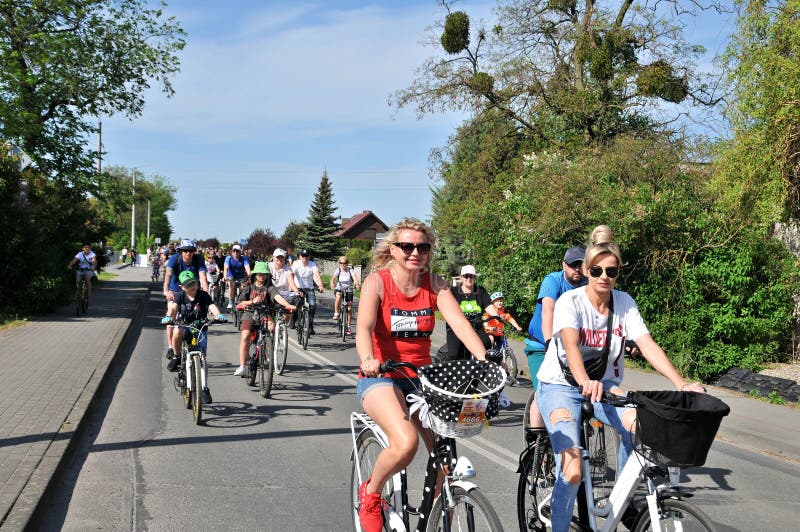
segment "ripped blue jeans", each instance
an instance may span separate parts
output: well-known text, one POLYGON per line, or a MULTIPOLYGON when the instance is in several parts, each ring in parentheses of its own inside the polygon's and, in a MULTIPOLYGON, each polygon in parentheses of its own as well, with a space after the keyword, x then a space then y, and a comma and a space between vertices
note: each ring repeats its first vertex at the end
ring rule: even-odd
MULTIPOLYGON (((582 396, 576 387, 558 384, 544 383, 540 381, 537 389, 536 400, 548 431, 555 456, 557 475, 551 499, 551 519, 553 532, 564 532, 568 531, 576 497, 580 484, 571 484, 563 476, 561 464, 561 453, 569 448, 580 448, 581 410, 582 396), (551 413, 560 408, 568 412, 553 424, 551 420, 551 413)), ((614 427, 621 436, 618 458, 618 467, 621 471, 632 450, 630 432, 623 427, 621 417, 628 408, 620 408, 598 402, 593 403, 595 417, 604 424, 614 427)), ((604 389, 609 390, 615 384, 604 381, 604 389)))

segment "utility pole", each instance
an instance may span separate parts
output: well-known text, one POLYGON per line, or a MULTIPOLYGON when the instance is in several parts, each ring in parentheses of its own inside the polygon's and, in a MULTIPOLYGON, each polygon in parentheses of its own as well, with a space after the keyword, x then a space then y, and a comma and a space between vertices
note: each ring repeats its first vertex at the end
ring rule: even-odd
POLYGON ((102 173, 102 123, 101 119, 98 119, 98 146, 97 150, 98 152, 97 171, 98 175, 102 173))
POLYGON ((135 169, 132 173, 132 190, 133 194, 132 201, 132 208, 131 231, 131 249, 134 249, 135 241, 135 199, 136 201, 135 192, 135 169))

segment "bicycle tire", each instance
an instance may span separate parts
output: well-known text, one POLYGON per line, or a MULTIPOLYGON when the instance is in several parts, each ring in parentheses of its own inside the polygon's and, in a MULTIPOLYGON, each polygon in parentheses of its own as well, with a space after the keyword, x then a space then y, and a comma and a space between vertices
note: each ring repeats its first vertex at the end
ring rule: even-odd
MULTIPOLYGON (((357 532, 362 532, 362 528, 358 516, 359 500, 358 496, 359 482, 359 476, 355 465, 359 464, 361 471, 361 478, 365 480, 370 478, 374 465, 378 455, 384 448, 377 436, 370 430, 365 430, 357 437, 355 451, 357 458, 352 460, 351 471, 351 475, 350 506, 352 510, 354 529, 357 532)), ((381 494, 384 500, 390 508, 393 508, 391 495, 394 493, 394 482, 392 477, 386 483, 381 494)))
POLYGON ((310 320, 309 316, 308 309, 304 308, 303 311, 303 337, 301 343, 303 349, 307 350, 310 334, 310 320))
POLYGON ((549 518, 549 506, 545 505, 540 512, 537 507, 552 493, 556 478, 556 467, 555 458, 549 438, 546 434, 542 432, 535 443, 535 450, 527 455, 520 469, 517 490, 517 514, 520 531, 546 532, 547 528, 542 516, 549 518))
POLYGON ((271 343, 268 338, 265 336, 261 338, 259 363, 260 369, 260 394, 262 398, 268 398, 270 394, 273 382, 274 372, 274 365, 272 361, 271 343))
POLYGON ((245 379, 247 386, 254 386, 257 376, 257 371, 259 362, 258 359, 260 354, 258 346, 253 342, 251 342, 249 349, 248 357, 246 361, 246 366, 249 371, 249 376, 245 379))
MULTIPOLYGON (((451 515, 451 530, 487 531, 498 532, 503 530, 499 517, 486 496, 477 488, 467 491, 460 486, 451 486, 450 490, 454 504, 453 509, 446 509, 451 515)), ((426 532, 441 532, 443 528, 443 497, 439 496, 436 500, 431 511, 430 518, 427 524, 426 532)))
POLYGON ((240 311, 235 308, 232 310, 234 317, 234 326, 238 329, 240 329, 241 322, 241 318, 240 311))
MULTIPOLYGON (((714 524, 708 516, 698 508, 684 500, 666 498, 661 501, 663 512, 660 521, 661 530, 665 532, 674 532, 678 530, 685 532, 699 532, 704 531, 713 532, 715 529, 714 524)), ((639 518, 637 523, 634 528, 635 532, 644 532, 652 530, 651 526, 651 520, 649 512, 644 511, 639 518)))
POLYGON ((297 312, 296 325, 297 335, 297 339, 302 348, 305 349, 304 342, 304 338, 307 333, 307 315, 304 307, 300 306, 297 312))
POLYGON ((191 391, 187 385, 187 380, 188 376, 186 371, 186 367, 187 353, 183 348, 181 355, 181 365, 179 371, 179 379, 183 378, 182 379, 181 393, 183 398, 184 406, 188 409, 192 407, 191 395, 191 391))
POLYGON ((82 286, 81 303, 82 311, 85 315, 88 311, 89 301, 89 297, 88 286, 84 283, 82 286))
POLYGON ((615 483, 620 441, 619 435, 613 427, 601 424, 595 426, 593 432, 588 437, 590 474, 595 502, 598 507, 603 507, 608 499, 615 483))
POLYGON ((199 354, 192 354, 192 380, 193 384, 192 403, 192 407, 195 424, 200 425, 202 421, 202 409, 203 401, 201 368, 201 358, 199 354))
POLYGON ((288 351, 288 328, 286 322, 280 322, 276 324, 275 337, 275 349, 274 353, 275 365, 275 372, 279 375, 283 375, 285 370, 288 351))
POLYGON ((349 311, 347 302, 343 302, 340 315, 341 323, 340 331, 341 335, 342 342, 346 342, 347 320, 348 311, 349 311))
POLYGON ((77 285, 76 288, 75 300, 76 312, 76 316, 80 316, 81 308, 81 290, 80 285, 77 285))
POLYGON ((515 385, 517 383, 518 369, 518 364, 515 355, 513 351, 510 347, 506 347, 505 351, 505 355, 503 361, 503 366, 506 371, 508 375, 508 385, 511 386, 515 385))

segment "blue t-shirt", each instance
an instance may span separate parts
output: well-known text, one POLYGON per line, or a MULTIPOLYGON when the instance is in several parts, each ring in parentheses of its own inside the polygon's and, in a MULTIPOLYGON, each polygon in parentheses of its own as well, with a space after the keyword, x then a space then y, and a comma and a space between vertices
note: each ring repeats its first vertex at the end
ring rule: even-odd
POLYGON ((555 302, 564 293, 570 290, 587 284, 588 280, 585 278, 577 285, 570 284, 565 277, 563 270, 558 270, 547 275, 543 280, 537 298, 537 305, 528 327, 528 334, 536 339, 535 341, 530 339, 525 340, 527 346, 532 349, 544 350, 545 347, 542 329, 542 300, 547 297, 552 298, 555 302))
POLYGON ((206 271, 205 262, 201 254, 197 253, 193 256, 191 263, 185 263, 182 258, 182 254, 178 253, 170 257, 166 263, 166 268, 172 268, 172 275, 170 279, 169 289, 172 291, 181 291, 179 279, 179 275, 182 271, 191 270, 199 280, 199 271, 206 271))
POLYGON ((243 279, 246 275, 245 266, 249 267, 249 260, 245 255, 239 260, 234 259, 232 256, 227 256, 223 265, 228 266, 228 271, 227 278, 243 279))

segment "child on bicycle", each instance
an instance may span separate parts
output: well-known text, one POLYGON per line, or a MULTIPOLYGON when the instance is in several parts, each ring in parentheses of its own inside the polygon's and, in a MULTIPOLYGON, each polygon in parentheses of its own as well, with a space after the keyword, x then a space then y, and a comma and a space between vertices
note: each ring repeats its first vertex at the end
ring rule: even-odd
MULTIPOLYGON (((494 347, 498 347, 501 342, 504 335, 504 322, 495 318, 490 319, 490 314, 486 311, 483 315, 484 323, 484 330, 491 340, 494 347)), ((504 309, 504 293, 499 292, 493 292, 490 296, 490 300, 496 311, 498 316, 503 319, 514 327, 518 333, 522 333, 522 329, 512 315, 504 309)))
MULTIPOLYGON (((246 362, 251 341, 251 331, 254 325, 253 313, 246 310, 253 305, 270 301, 277 303, 287 309, 294 310, 296 307, 288 302, 271 282, 271 273, 267 262, 256 262, 250 277, 250 283, 241 290, 238 297, 236 308, 242 311, 240 330, 239 367, 234 371, 234 376, 249 377, 249 369, 246 362)), ((268 315, 268 327, 270 331, 274 330, 274 323, 268 315)))
MULTIPOLYGON (((163 324, 179 323, 190 324, 198 320, 203 320, 207 318, 209 311, 219 321, 227 321, 226 316, 222 314, 219 308, 213 303, 209 294, 199 288, 197 278, 193 272, 188 269, 179 274, 178 279, 180 283, 181 293, 168 303, 167 313, 162 320, 163 324)), ((174 354, 167 366, 168 371, 175 372, 180 365, 180 347, 182 341, 191 339, 192 335, 190 330, 179 325, 172 328, 171 344, 174 354)), ((198 345, 202 352, 206 353, 207 343, 207 336, 204 332, 198 338, 198 345)), ((209 404, 213 401, 207 387, 204 391, 204 403, 209 404)))

